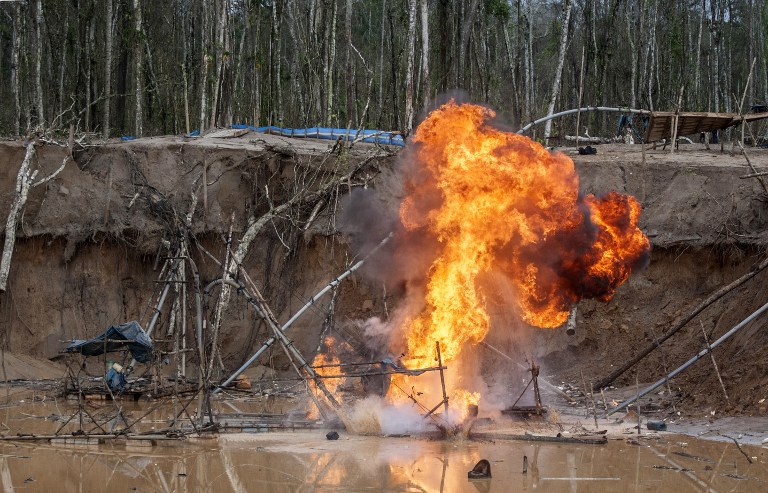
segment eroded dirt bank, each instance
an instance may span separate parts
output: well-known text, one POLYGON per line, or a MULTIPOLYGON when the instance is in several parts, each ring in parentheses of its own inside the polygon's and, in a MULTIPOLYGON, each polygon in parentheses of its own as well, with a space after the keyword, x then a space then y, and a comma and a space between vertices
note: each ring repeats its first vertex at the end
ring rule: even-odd
MULTIPOLYGON (((248 217, 259 217, 303 188, 318 187, 324 178, 341 175, 352 166, 361 166, 361 173, 326 197, 268 223, 259 234, 243 264, 267 298, 278 319, 283 321, 351 262, 355 252, 339 229, 348 186, 377 187, 399 164, 392 152, 360 143, 349 149, 322 142, 250 134, 237 139, 145 139, 78 150, 75 160, 54 181, 32 190, 20 227, 8 290, 0 296, 0 325, 8 351, 45 358, 56 358, 64 340, 98 334, 109 324, 145 317, 156 294, 159 260, 169 254, 163 247, 177 218, 189 212, 193 192, 198 198, 191 229, 202 246, 221 259, 225 251, 223 238, 232 221, 235 243, 248 226, 248 217)), ((598 156, 575 156, 582 192, 599 194, 614 190, 635 195, 645 208, 640 223, 654 246, 648 268, 632 276, 610 303, 586 301, 579 304, 576 335, 568 338, 562 330, 527 329, 524 348, 500 336, 507 328, 502 317, 495 320, 491 336, 514 358, 532 352, 544 363, 544 375, 552 381, 579 381, 582 369, 587 380, 598 379, 646 344, 713 291, 743 274, 756 262, 768 240, 768 212, 759 182, 738 177, 748 172, 743 157, 688 147, 673 155, 666 151, 648 151, 644 165, 639 147, 600 147, 598 156)), ((768 337, 759 319, 716 352, 730 404, 717 394, 720 387, 708 361, 703 361, 673 382, 671 398, 678 408, 712 409, 748 414, 766 414, 764 395, 759 394, 768 382, 768 337)), ((716 303, 637 367, 641 383, 651 381, 679 365, 703 347, 702 325, 713 340, 765 302, 766 273, 716 303)), ((290 330, 303 354, 314 355, 324 327, 344 325, 350 337, 356 337, 354 320, 386 316, 402 295, 368 279, 363 271, 340 286, 329 318, 330 297, 319 303, 290 330)), ((223 324, 223 361, 230 370, 258 347, 267 332, 243 299, 233 298, 223 324)), ((0 211, 9 210, 17 172, 25 151, 21 143, 1 143, 0 148, 0 211)), ((37 152, 42 173, 56 169, 63 158, 63 149, 46 145, 37 152)), ((221 275, 221 269, 200 252, 195 253, 205 283, 221 275)), ((768 170, 768 153, 754 150, 749 155, 756 168, 768 170)), ((279 351, 263 361, 277 370, 288 369, 288 363, 279 351)), ((635 383, 634 369, 616 383, 635 383)), ((488 354, 488 366, 492 368, 494 355, 488 354)))

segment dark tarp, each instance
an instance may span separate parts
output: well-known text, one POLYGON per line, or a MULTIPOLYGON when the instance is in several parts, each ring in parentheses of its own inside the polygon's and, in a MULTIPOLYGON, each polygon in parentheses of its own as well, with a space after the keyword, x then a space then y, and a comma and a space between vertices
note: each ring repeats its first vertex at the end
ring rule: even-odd
POLYGON ((123 324, 110 326, 105 332, 98 336, 89 340, 74 340, 65 348, 65 352, 78 352, 87 356, 97 356, 105 353, 105 340, 110 341, 106 343, 106 353, 120 350, 127 346, 133 358, 140 363, 147 363, 151 360, 152 342, 137 321, 130 321, 123 324))

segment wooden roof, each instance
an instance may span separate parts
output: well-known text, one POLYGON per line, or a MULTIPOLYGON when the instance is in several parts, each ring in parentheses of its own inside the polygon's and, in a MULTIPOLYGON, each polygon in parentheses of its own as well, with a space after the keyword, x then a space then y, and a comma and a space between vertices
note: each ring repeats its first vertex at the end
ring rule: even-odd
MULTIPOLYGON (((680 112, 678 116, 677 135, 681 136, 724 129, 741 123, 742 117, 734 113, 686 112, 680 112)), ((671 137, 675 118, 675 112, 652 112, 645 136, 645 142, 652 142, 671 137)), ((768 113, 755 113, 744 115, 743 119, 747 122, 768 118, 768 113)))

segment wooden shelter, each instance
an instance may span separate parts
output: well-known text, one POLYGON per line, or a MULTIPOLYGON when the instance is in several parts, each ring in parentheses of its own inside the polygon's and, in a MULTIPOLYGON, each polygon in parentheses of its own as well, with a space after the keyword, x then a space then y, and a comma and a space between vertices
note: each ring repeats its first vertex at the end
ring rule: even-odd
POLYGON ((742 116, 736 113, 688 112, 652 112, 648 124, 645 135, 644 142, 653 142, 672 137, 674 134, 680 136, 725 129, 743 122, 747 123, 768 118, 768 112, 747 114, 742 116), (677 131, 673 133, 676 121, 677 131))

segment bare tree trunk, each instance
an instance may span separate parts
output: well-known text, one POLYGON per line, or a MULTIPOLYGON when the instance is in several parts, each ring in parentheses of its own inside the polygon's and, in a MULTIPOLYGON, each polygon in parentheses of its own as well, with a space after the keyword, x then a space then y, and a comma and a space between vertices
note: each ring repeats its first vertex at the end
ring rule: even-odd
POLYGON ((88 37, 86 43, 86 81, 85 94, 86 100, 85 117, 85 121, 84 125, 87 132, 91 130, 91 121, 93 94, 92 89, 93 86, 92 81, 93 56, 94 50, 94 23, 93 19, 89 19, 88 24, 88 37))
POLYGON ((710 3, 712 16, 710 19, 709 33, 712 46, 712 94, 714 101, 712 111, 720 111, 720 30, 721 28, 718 13, 717 1, 713 0, 710 3))
POLYGON ((301 53, 300 41, 296 32, 296 27, 298 16, 296 9, 295 0, 287 0, 284 8, 289 12, 286 18, 290 39, 294 49, 291 50, 290 69, 290 74, 294 96, 297 100, 298 104, 298 114, 302 119, 302 124, 307 124, 307 113, 305 110, 305 93, 308 93, 300 86, 299 57, 301 53))
POLYGON ((141 137, 143 133, 143 110, 142 106, 143 94, 143 52, 144 48, 142 26, 142 22, 140 0, 133 0, 134 18, 134 27, 138 38, 135 42, 134 51, 134 78, 135 114, 135 133, 136 137, 141 137))
POLYGON ((21 104, 20 106, 19 75, 19 62, 20 42, 21 2, 15 2, 13 19, 11 73, 11 88, 13 93, 14 105, 14 116, 13 127, 14 135, 18 136, 20 132, 21 104))
POLYGON ((30 142, 26 147, 26 154, 17 175, 16 187, 14 200, 6 222, 4 246, 2 257, 0 261, 0 292, 5 292, 7 285, 13 251, 15 245, 16 233, 16 228, 18 217, 26 202, 28 193, 31 183, 34 178, 34 174, 30 168, 35 151, 34 142, 30 142))
POLYGON ((242 68, 242 63, 244 58, 245 41, 247 34, 250 29, 250 15, 248 7, 248 2, 244 2, 243 6, 244 10, 243 14, 244 18, 244 25, 238 45, 237 60, 236 66, 234 74, 233 91, 235 91, 236 103, 236 114, 238 119, 243 119, 242 110, 242 103, 245 96, 242 88, 245 77, 241 74, 242 68))
POLYGON ((533 4, 533 0, 528 0, 528 6, 527 19, 528 23, 526 59, 525 82, 526 87, 525 94, 525 105, 527 114, 529 120, 533 120, 533 107, 535 94, 534 89, 534 74, 533 51, 533 34, 534 22, 533 17, 534 13, 533 4))
POLYGON ((216 19, 216 29, 215 54, 216 58, 215 67, 215 81, 212 94, 213 97, 211 107, 210 127, 214 128, 220 123, 219 114, 219 103, 222 90, 223 74, 223 65, 225 53, 225 40, 228 8, 226 0, 222 0, 214 3, 214 15, 216 19), (217 4, 220 11, 216 12, 217 4))
POLYGON ((112 9, 113 5, 112 0, 105 0, 106 19, 105 20, 105 49, 104 84, 105 97, 102 120, 103 134, 104 139, 109 138, 110 132, 111 89, 112 52, 112 45, 113 41, 112 32, 112 21, 113 13, 112 9))
POLYGON ((208 69, 210 61, 210 55, 208 52, 208 28, 209 6, 207 0, 201 2, 202 9, 201 16, 201 51, 202 59, 201 64, 200 87, 200 106, 199 110, 200 118, 199 123, 200 127, 199 131, 201 136, 204 132, 206 127, 207 105, 207 87, 208 69))
MULTIPOLYGON (((254 100, 253 109, 253 126, 259 126, 261 115, 261 71, 259 67, 255 67, 253 79, 253 102, 254 100)), ((253 36, 253 40, 259 40, 260 24, 258 17, 255 23, 255 32, 253 36)), ((255 43, 253 43, 254 47, 252 49, 255 56, 255 43)), ((257 14, 259 11, 257 8, 257 14)))
POLYGON ((351 127, 354 116, 355 104, 353 92, 354 86, 354 77, 352 59, 352 16, 353 0, 346 0, 345 9, 344 27, 345 35, 345 56, 344 65, 345 75, 346 123, 346 127, 351 127))
MULTIPOLYGON (((638 49, 638 43, 635 42, 635 36, 639 37, 643 34, 636 28, 635 19, 633 19, 633 9, 627 7, 626 19, 627 25, 627 34, 629 42, 631 70, 630 81, 630 108, 635 108, 637 99, 637 83, 638 49)), ((576 131, 577 139, 579 134, 579 129, 577 124, 576 131)), ((642 15, 639 11, 637 15, 642 15)))
POLYGON ((34 142, 29 142, 26 146, 25 156, 20 167, 17 177, 14 200, 6 222, 5 231, 5 237, 2 256, 0 260, 0 292, 5 292, 9 276, 16 235, 16 225, 27 201, 29 189, 46 183, 54 178, 63 170, 70 158, 74 133, 74 127, 70 126, 69 146, 66 155, 60 167, 50 175, 33 183, 33 181, 38 174, 38 170, 31 171, 32 160, 35 154, 34 142))
POLYGON ((414 112, 413 107, 414 87, 415 38, 416 12, 416 4, 417 0, 408 0, 408 19, 407 44, 406 48, 407 52, 405 86, 405 106, 403 136, 409 136, 413 128, 414 112))
POLYGON ((694 85, 694 97, 697 104, 697 110, 701 99, 701 95, 700 91, 701 85, 701 69, 702 37, 705 19, 706 5, 706 0, 701 0, 699 22, 697 37, 696 60, 694 70, 695 70, 694 85))
POLYGON ((429 69, 429 27, 428 4, 427 0, 420 0, 422 35, 422 103, 425 108, 429 104, 431 97, 430 70, 429 69))
POLYGON ((648 92, 647 96, 648 100, 649 108, 652 112, 654 109, 653 87, 654 79, 654 70, 656 67, 656 27, 658 16, 658 11, 659 7, 658 2, 654 2, 653 11, 653 20, 649 21, 650 30, 648 44, 648 50, 649 58, 647 79, 648 87, 648 92))
POLYGON ((58 110, 57 115, 63 115, 64 100, 65 96, 64 91, 65 84, 64 83, 67 64, 67 54, 69 23, 69 10, 67 9, 65 16, 63 41, 60 48, 61 58, 59 67, 58 94, 58 110))
POLYGON ((280 31, 282 16, 278 15, 279 0, 273 0, 271 8, 272 22, 271 54, 272 56, 272 82, 275 92, 275 119, 277 124, 282 125, 283 115, 282 88, 282 79, 281 60, 282 62, 280 31))
POLYGON ((469 47, 474 20, 475 13, 478 7, 479 0, 471 0, 472 2, 468 9, 464 14, 463 19, 464 17, 463 25, 461 29, 459 52, 458 84, 460 88, 467 89, 465 82, 467 64, 467 54, 469 47))
MULTIPOLYGON (((572 0, 566 0, 562 21, 562 29, 560 39, 558 60, 554 79, 552 87, 552 92, 548 108, 547 116, 551 116, 554 112, 556 102, 560 87, 565 56, 567 48, 569 27, 572 4, 572 0)), ((551 133, 552 119, 546 121, 544 135, 545 139, 548 139, 551 133)))
POLYGON ((382 0, 380 35, 379 69, 379 80, 377 105, 378 111, 377 126, 382 127, 383 105, 384 99, 383 95, 384 81, 384 63, 385 41, 385 24, 387 0, 382 0))
POLYGON ((36 45, 35 74, 36 93, 37 101, 36 100, 38 125, 44 125, 44 114, 42 80, 41 68, 42 64, 42 33, 41 35, 43 20, 43 8, 41 0, 36 0, 36 14, 35 31, 36 45))
POLYGON ((334 87, 333 80, 336 50, 337 0, 331 0, 330 21, 330 28, 327 32, 326 42, 328 54, 326 64, 323 68, 323 73, 325 84, 325 96, 326 102, 324 119, 328 125, 332 125, 332 121, 334 98, 334 87))

